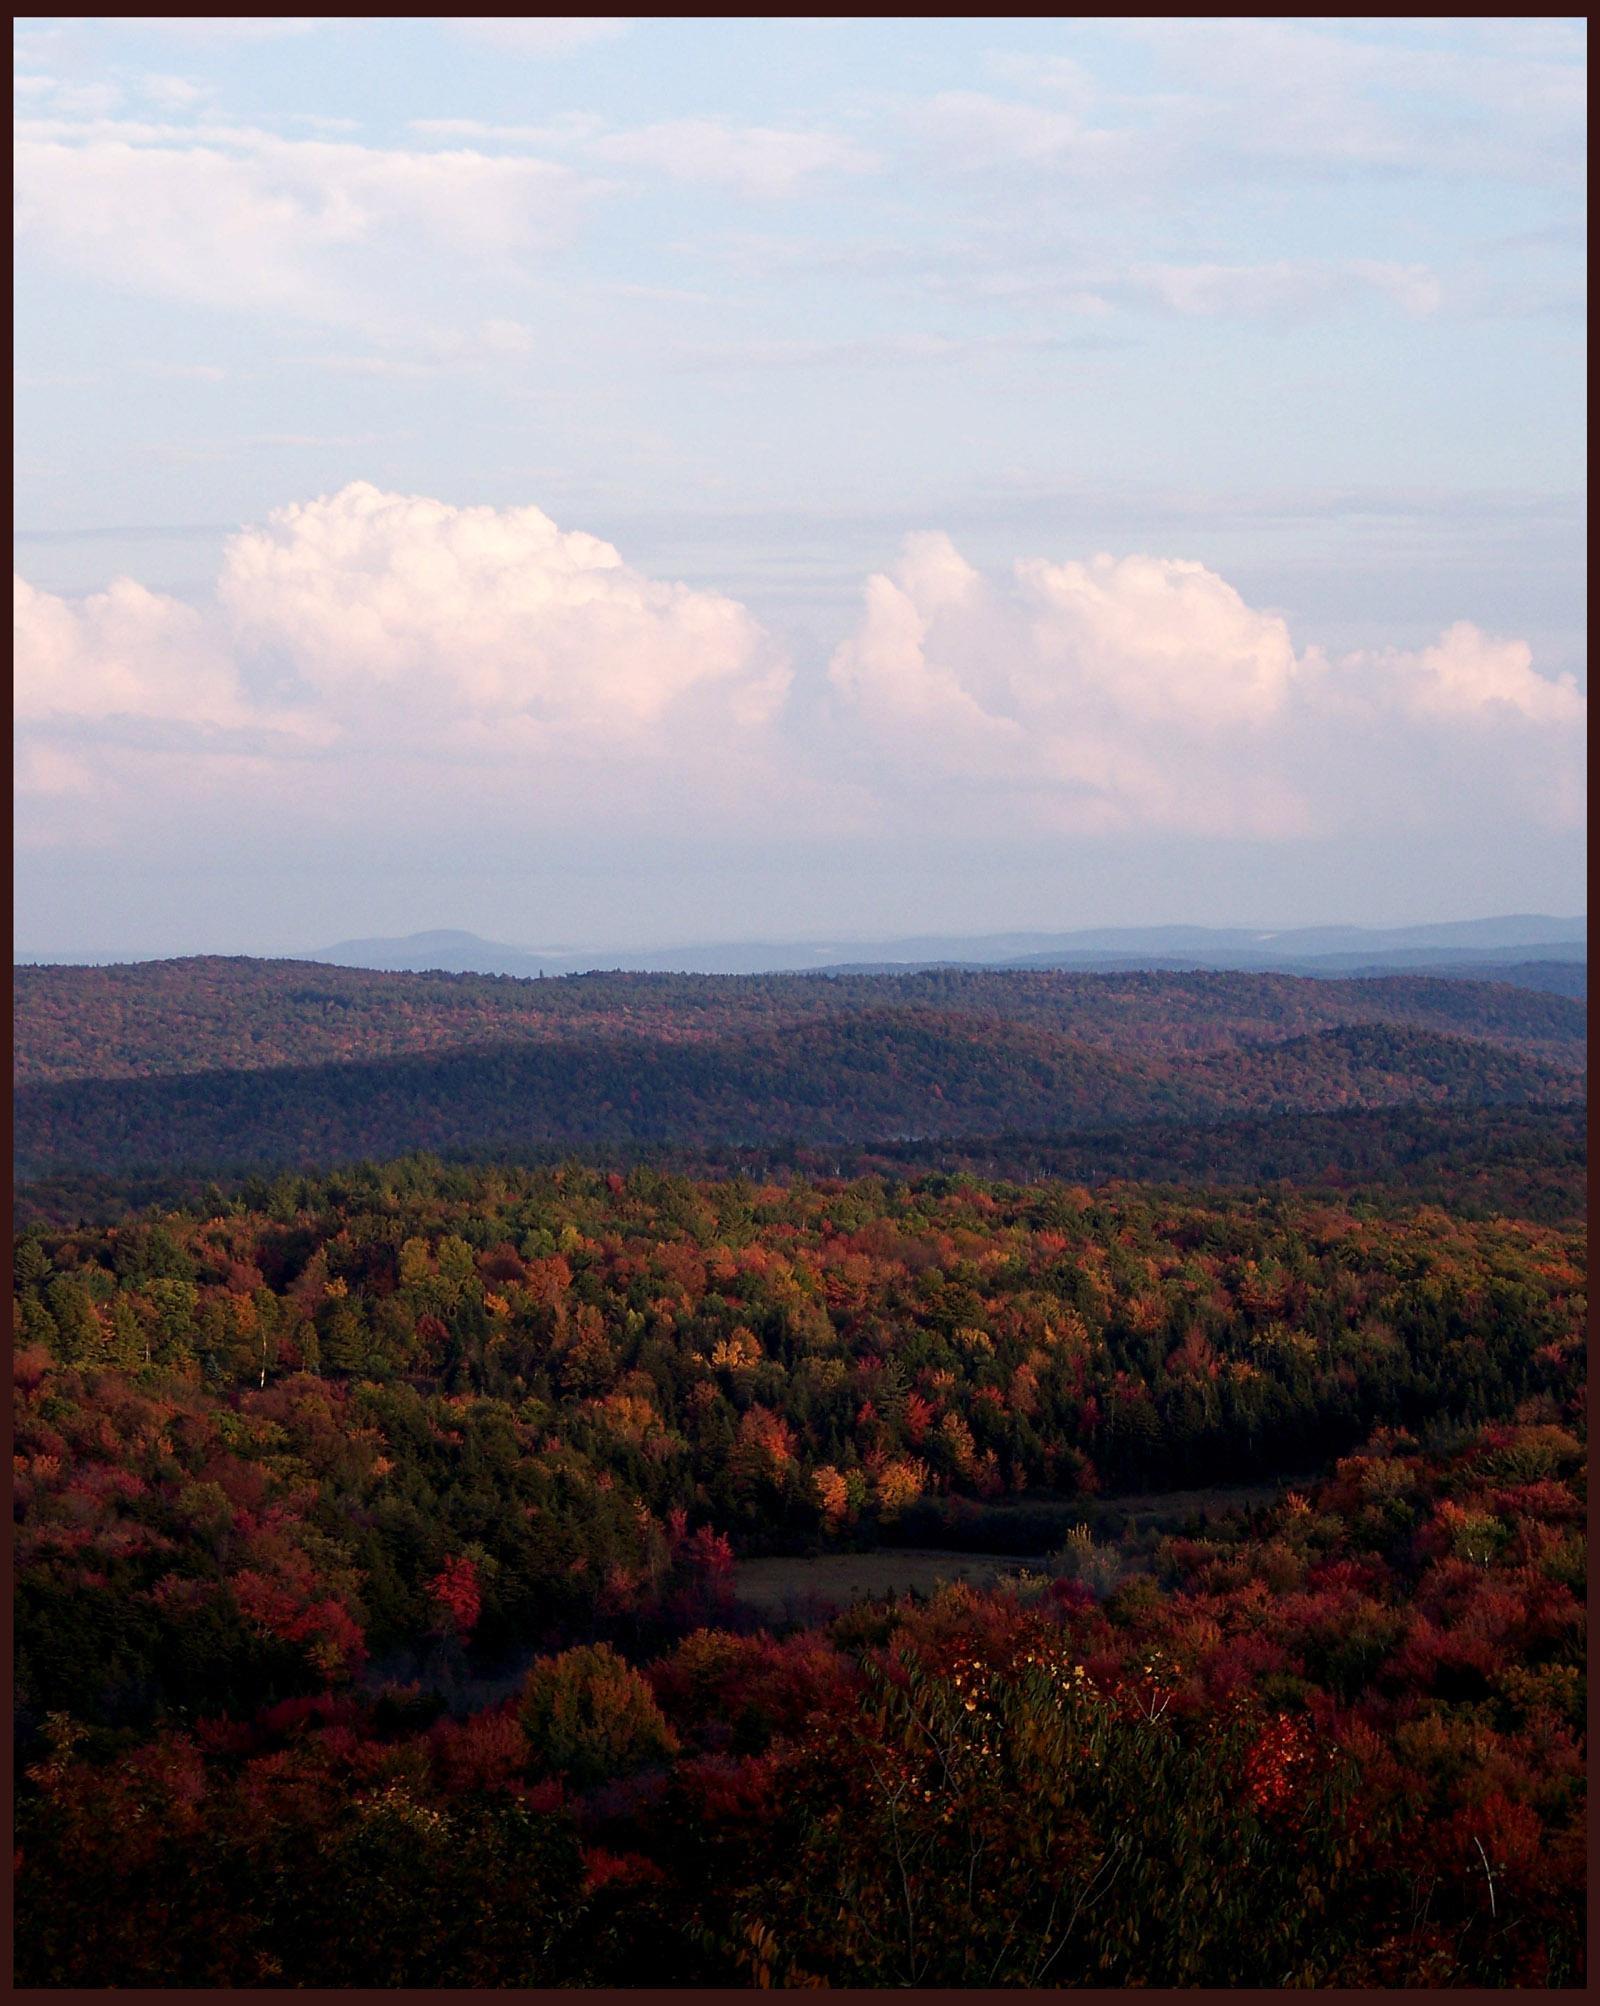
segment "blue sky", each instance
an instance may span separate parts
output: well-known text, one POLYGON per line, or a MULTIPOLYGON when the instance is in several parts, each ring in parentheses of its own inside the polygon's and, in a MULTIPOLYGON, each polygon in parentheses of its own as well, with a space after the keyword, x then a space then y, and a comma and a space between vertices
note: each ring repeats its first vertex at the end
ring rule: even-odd
POLYGON ((1583 905, 1584 32, 1581 22, 299 21, 23 20, 17 34, 18 945, 32 951, 275 951, 354 934, 456 924, 531 944, 1155 922, 1397 921, 1583 905))

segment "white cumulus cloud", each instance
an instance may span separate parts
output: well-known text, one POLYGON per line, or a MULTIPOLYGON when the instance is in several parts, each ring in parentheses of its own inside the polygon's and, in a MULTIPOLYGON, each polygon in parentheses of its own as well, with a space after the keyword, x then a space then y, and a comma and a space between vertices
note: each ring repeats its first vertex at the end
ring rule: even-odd
POLYGON ((898 566, 868 580, 861 622, 834 654, 828 673, 847 735, 905 799, 940 788, 942 805, 964 798, 980 818, 1002 815, 1049 828, 1291 836, 1349 825, 1352 817, 1408 819, 1437 809, 1452 768, 1471 766, 1478 797, 1566 818, 1581 799, 1581 739, 1587 701, 1573 681, 1539 675, 1526 642, 1487 636, 1460 622, 1427 648, 1366 650, 1331 661, 1314 645, 1299 651, 1282 615, 1250 605, 1229 582, 1198 561, 1139 555, 1060 562, 1022 558, 997 577, 979 573, 942 534, 908 538, 898 566))
POLYGON ((1428 644, 1327 654, 1200 561, 1148 554, 1019 559, 999 571, 979 569, 942 533, 908 537, 896 565, 867 579, 860 618, 832 655, 816 701, 791 701, 791 666, 776 639, 732 596, 650 575, 603 538, 562 527, 536 507, 466 506, 362 483, 278 511, 228 540, 213 596, 195 607, 124 578, 80 601, 15 584, 18 789, 24 842, 107 842, 131 831, 345 828, 363 840, 556 836, 601 826, 640 838, 689 829, 806 840, 855 832, 994 841, 1057 834, 1281 840, 1473 825, 1567 828, 1583 817, 1586 698, 1574 679, 1540 674, 1528 643, 1457 622, 1428 644))
POLYGON ((658 724, 685 698, 715 687, 750 721, 763 721, 782 701, 789 674, 759 626, 741 605, 727 597, 649 578, 626 564, 614 546, 583 532, 564 532, 537 508, 460 507, 354 483, 336 495, 277 511, 267 524, 231 539, 217 593, 237 644, 285 660, 322 701, 337 709, 403 703, 408 715, 546 728, 552 733, 626 736, 658 724))
POLYGON ((635 822, 765 807, 784 787, 774 728, 790 685, 787 661, 759 623, 733 598, 645 575, 600 537, 561 529, 537 508, 462 507, 356 483, 336 494, 286 508, 228 541, 212 602, 196 608, 125 579, 78 604, 15 581, 15 657, 20 759, 37 811, 27 835, 48 841, 51 803, 65 814, 90 775, 102 803, 147 826, 182 812, 345 820, 383 830, 400 814, 498 815, 527 830, 591 816, 635 822))
POLYGON ((153 719, 198 726, 235 726, 249 722, 250 713, 226 654, 199 611, 123 577, 78 604, 39 590, 18 576, 14 581, 14 685, 16 718, 23 723, 69 720, 153 719))
POLYGON ((1419 718, 1458 722, 1470 720, 1492 729, 1518 723, 1581 733, 1586 720, 1586 698, 1570 675, 1553 680, 1534 670, 1532 651, 1526 641, 1488 636, 1471 623, 1460 620, 1446 629, 1437 643, 1418 650, 1359 651, 1342 658, 1338 668, 1347 685, 1359 689, 1367 704, 1402 709, 1419 718))

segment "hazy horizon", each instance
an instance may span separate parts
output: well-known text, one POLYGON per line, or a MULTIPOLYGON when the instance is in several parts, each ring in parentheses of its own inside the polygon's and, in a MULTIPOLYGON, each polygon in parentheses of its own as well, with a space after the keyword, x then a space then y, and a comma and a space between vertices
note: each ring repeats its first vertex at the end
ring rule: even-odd
MULTIPOLYGON (((1507 925, 1517 921, 1548 923, 1554 938, 1567 938, 1560 930, 1586 926, 1586 912, 1560 914, 1527 912, 1462 914, 1382 926, 1346 917, 1264 927, 1252 922, 1199 922, 1179 918, 1115 926, 997 928, 981 932, 942 928, 916 929, 899 934, 848 932, 785 933, 775 928, 763 934, 722 937, 711 935, 655 939, 520 939, 449 926, 415 927, 393 935, 353 931, 334 939, 248 947, 168 944, 160 947, 57 946, 46 949, 15 943, 14 962, 109 963, 215 955, 294 960, 348 945, 371 946, 447 938, 562 959, 584 954, 657 955, 700 948, 735 949, 858 946, 873 948, 916 944, 930 939, 979 945, 996 940, 1049 941, 1081 935, 1150 935, 1168 931, 1190 931, 1215 935, 1244 934, 1264 945, 1303 931, 1399 933, 1433 927, 1507 925)), ((1537 944, 1526 951, 1536 958, 1537 944)), ((1507 945, 1508 954, 1523 951, 1507 945)))

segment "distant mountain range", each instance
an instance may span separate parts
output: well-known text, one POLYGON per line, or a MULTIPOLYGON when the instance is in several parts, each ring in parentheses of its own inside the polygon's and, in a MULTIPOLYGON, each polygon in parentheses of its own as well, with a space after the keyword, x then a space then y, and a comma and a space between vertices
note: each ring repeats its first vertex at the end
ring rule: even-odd
MULTIPOLYGON (((1586 961, 1586 917, 1511 916, 1388 929, 1341 926, 1271 930, 1177 926, 958 936, 914 936, 882 941, 701 943, 643 951, 523 948, 454 929, 340 942, 304 958, 336 965, 383 970, 556 976, 605 968, 652 972, 720 974, 905 970, 933 966, 1099 970, 1208 969, 1338 975, 1415 970, 1505 979, 1512 963, 1576 964, 1586 961)), ((1559 972, 1550 985, 1571 990, 1559 972)))
MULTIPOLYGON (((644 950, 520 946, 452 929, 342 941, 295 958, 346 967, 397 972, 475 973, 530 978, 606 970, 698 974, 887 972, 939 967, 1068 969, 1077 971, 1214 970, 1336 976, 1412 971, 1508 980, 1570 994, 1583 994, 1587 925, 1585 916, 1513 915, 1388 929, 1330 926, 1275 930, 1189 926, 1107 928, 969 936, 923 935, 888 939, 695 943, 644 950)), ((19 965, 132 962, 158 957, 80 954, 51 956, 17 954, 19 965)))

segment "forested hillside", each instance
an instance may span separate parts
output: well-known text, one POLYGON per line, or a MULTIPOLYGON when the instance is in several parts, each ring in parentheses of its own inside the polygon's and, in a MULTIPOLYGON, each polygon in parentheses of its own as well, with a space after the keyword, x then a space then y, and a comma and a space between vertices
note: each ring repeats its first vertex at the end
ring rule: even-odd
MULTIPOLYGON (((1128 1181, 1220 1191, 1241 1185, 1269 1191, 1283 1185, 1388 1211, 1403 1203, 1432 1202, 1472 1218, 1500 1214, 1552 1223, 1580 1220, 1587 1205, 1587 1120, 1581 1103, 1552 1106, 1407 1108, 1225 1119, 1209 1123, 1155 1122, 1109 1128, 824 1146, 792 1142, 745 1146, 614 1144, 604 1154, 615 1168, 639 1165, 696 1177, 743 1175, 765 1180, 938 1172, 1030 1181, 1048 1177, 1091 1186, 1128 1181)), ((213 1174, 175 1169, 130 1176, 80 1169, 20 1186, 13 1200, 17 1227, 113 1223, 149 1208, 220 1207, 227 1203, 213 1174)), ((252 1205, 277 1204, 302 1181, 261 1173, 240 1185, 252 1205)), ((522 1161, 554 1165, 575 1158, 568 1144, 519 1151, 522 1161)), ((367 1171, 351 1165, 342 1176, 358 1183, 367 1171)))
POLYGON ((413 1163, 317 1181, 290 1177, 160 1218, 25 1234, 17 1244, 18 1896, 24 1984, 978 1984, 1578 1984, 1583 1973, 1584 1234, 1397 1204, 1385 1215, 1287 1194, 1217 1198, 932 1177, 772 1184, 588 1171, 444 1169, 413 1163), (1057 1542, 1016 1586, 857 1609, 773 1634, 739 1600, 741 1555, 837 1551, 942 1526, 951 1541, 1050 1504, 1057 1542), (1278 1503, 1101 1542, 1087 1530, 1100 1494, 1288 1475, 1278 1503))
MULTIPOLYGON (((452 1542, 479 1542, 492 1564, 483 1624, 499 1640, 588 1604, 610 1569, 643 1567, 675 1509, 764 1540, 890 1518, 924 1494, 974 1499, 1162 1484, 1170 1488, 1322 1463, 1378 1426, 1479 1422, 1561 1382, 1578 1360, 1584 1318, 1582 1232, 1512 1222, 1458 1223, 1431 1208, 1377 1220, 1293 1198, 1205 1202, 959 1182, 762 1185, 552 1171, 431 1173, 424 1165, 277 1189, 266 1205, 74 1233, 30 1232, 17 1243, 18 1342, 80 1374, 152 1369, 199 1396, 248 1389, 242 1411, 302 1433, 314 1408, 351 1481, 374 1460, 393 1462, 393 1440, 422 1462, 375 1492, 344 1533, 377 1643, 388 1648, 417 1631, 425 1575, 452 1542), (429 1441, 454 1407, 487 1430, 465 1461, 429 1441), (507 1500, 544 1499, 534 1523, 507 1500)), ((120 1650, 170 1627, 160 1599, 135 1614, 168 1565, 166 1538, 124 1542, 131 1602, 105 1632, 120 1650)), ((38 1705, 111 1698, 77 1646, 54 1655, 38 1705)), ((113 1488, 101 1501, 118 1521, 145 1511, 113 1488)), ((198 1675, 193 1646, 157 1655, 198 1675)))
POLYGON ((1568 999, 1487 985, 1414 979, 1333 984, 1283 977, 929 973, 913 977, 773 978, 598 977, 546 982, 316 971, 328 986, 311 988, 293 965, 197 961, 131 969, 20 971, 20 981, 16 1161, 23 1177, 285 1164, 308 1167, 422 1149, 477 1157, 625 1146, 729 1147, 789 1143, 834 1147, 952 1138, 1415 1105, 1509 1106, 1571 1102, 1583 1094, 1583 1011, 1568 999))
POLYGON ((1583 1013, 1563 996, 1453 980, 932 972, 912 977, 504 980, 207 961, 18 975, 18 1216, 15 1254, 19 1977, 43 1985, 1557 1985, 1582 1981, 1585 1242, 1583 1013), (995 1585, 837 1607, 838 1568, 915 1559, 920 1580, 995 1551, 1026 1570, 995 1585), (744 1587, 751 1567, 782 1572, 776 1605, 744 1587))
POLYGON ((1335 982, 1280 975, 939 970, 903 975, 783 975, 730 977, 602 973, 542 981, 474 975, 383 973, 296 962, 200 957, 107 967, 15 968, 15 1076, 18 1086, 381 1058, 530 1040, 643 1036, 664 1041, 750 1037, 794 1026, 891 1011, 1013 1021, 1128 1055, 1166 1057, 1219 1050, 1357 1024, 1385 1024, 1480 1038, 1546 1059, 1581 1062, 1586 1016, 1574 999, 1497 983, 1402 975, 1335 982))

